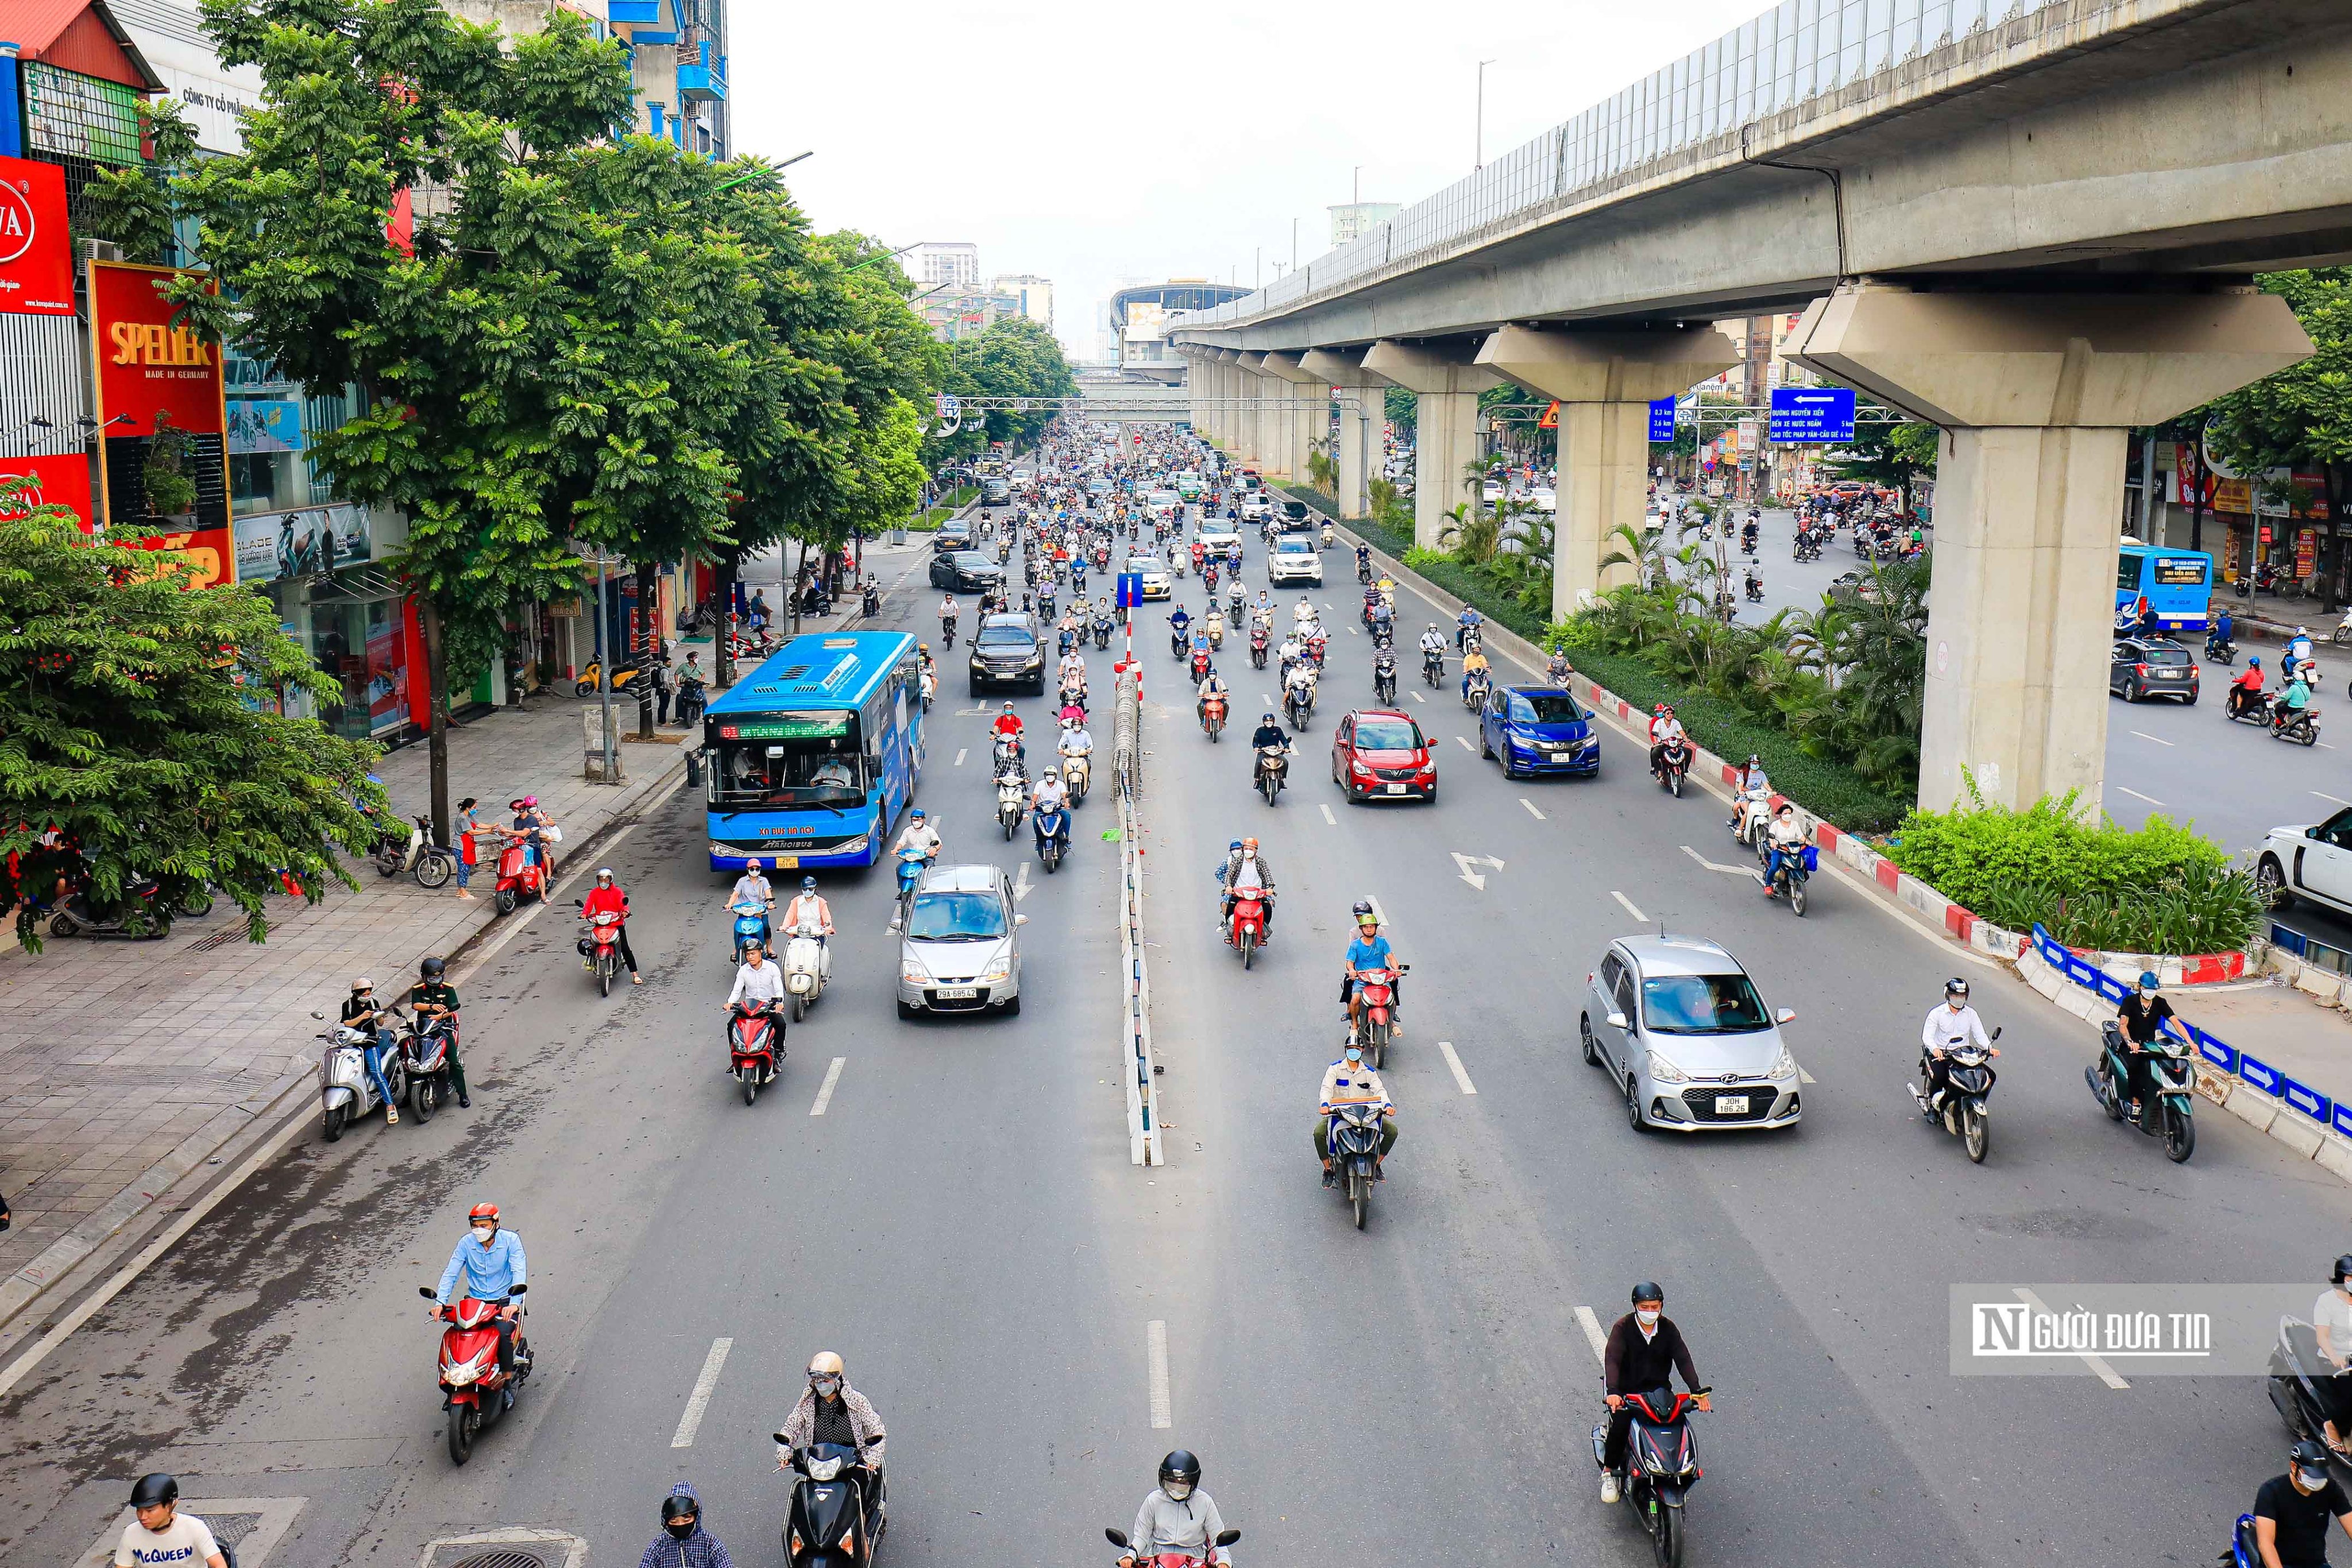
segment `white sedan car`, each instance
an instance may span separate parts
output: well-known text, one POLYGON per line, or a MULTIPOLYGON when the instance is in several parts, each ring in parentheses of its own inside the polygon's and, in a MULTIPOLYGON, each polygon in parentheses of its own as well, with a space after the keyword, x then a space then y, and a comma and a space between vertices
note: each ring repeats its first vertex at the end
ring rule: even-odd
POLYGON ((1221 518, 1208 518, 1204 517, 1197 526, 1195 535, 1196 541, 1211 551, 1224 551, 1240 542, 1240 532, 1233 521, 1221 518))
POLYGON ((1141 575, 1143 598, 1148 601, 1170 599, 1172 595, 1172 582, 1166 563, 1157 555, 1131 556, 1127 563, 1126 573, 1141 575))

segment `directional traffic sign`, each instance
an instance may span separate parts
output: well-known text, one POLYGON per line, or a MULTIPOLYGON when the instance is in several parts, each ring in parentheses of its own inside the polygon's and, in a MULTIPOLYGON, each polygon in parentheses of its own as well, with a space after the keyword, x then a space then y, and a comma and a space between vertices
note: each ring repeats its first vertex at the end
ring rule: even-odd
POLYGON ((1769 439, 1780 444, 1833 444, 1853 442, 1855 436, 1855 394, 1852 389, 1835 387, 1815 388, 1791 387, 1772 390, 1769 439))
POLYGON ((1650 426, 1648 440, 1653 443, 1670 444, 1675 438, 1675 398, 1669 396, 1653 401, 1650 405, 1650 426))
POLYGON ((1140 574, 1119 574, 1117 578, 1117 605, 1121 607, 1132 608, 1144 604, 1144 579, 1140 574))

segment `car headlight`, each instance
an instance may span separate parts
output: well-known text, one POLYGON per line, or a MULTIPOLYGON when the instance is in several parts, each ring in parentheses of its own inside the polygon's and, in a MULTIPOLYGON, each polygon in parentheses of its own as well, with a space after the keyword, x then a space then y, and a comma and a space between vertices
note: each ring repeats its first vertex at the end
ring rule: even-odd
POLYGON ((832 852, 839 854, 853 854, 863 853, 867 847, 870 836, 861 836, 840 845, 832 852))
POLYGON ((1659 1082, 1680 1083, 1689 1081, 1688 1076, 1658 1052, 1653 1050, 1646 1053, 1651 1077, 1659 1082))
POLYGON ((997 963, 978 977, 978 984, 993 984, 1002 983, 1008 979, 1010 974, 1010 965, 1009 962, 997 963))
POLYGON ((904 960, 902 963, 902 981, 909 984, 921 985, 929 984, 930 976, 924 965, 912 960, 904 960))
POLYGON ((1784 1044, 1780 1049, 1777 1056, 1766 1076, 1771 1080, 1782 1080, 1796 1078, 1799 1070, 1791 1054, 1784 1044))

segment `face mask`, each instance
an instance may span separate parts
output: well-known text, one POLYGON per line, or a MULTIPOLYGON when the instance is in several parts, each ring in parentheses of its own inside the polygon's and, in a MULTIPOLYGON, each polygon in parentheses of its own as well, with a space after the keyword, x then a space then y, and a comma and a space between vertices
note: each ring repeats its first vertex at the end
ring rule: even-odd
POLYGON ((1636 1310, 1636 1319, 1643 1328, 1654 1328, 1663 1315, 1659 1310, 1636 1310))
POLYGON ((1362 1058, 1361 1050, 1357 1047, 1349 1047, 1344 1053, 1346 1060, 1352 1065, 1360 1064, 1362 1058))
POLYGON ((495 1226, 474 1226, 473 1235, 478 1242, 488 1245, 495 1235, 495 1226))
POLYGON ((2153 988, 2142 988, 2138 994, 2144 1002, 2152 1002, 2158 994, 2158 990, 2153 988))
POLYGON ((1188 1498, 1192 1489, 1192 1483, 1181 1481, 1171 1481, 1165 1484, 1163 1489, 1171 1500, 1181 1501, 1188 1498))
POLYGON ((2308 1492, 2315 1492, 2320 1489, 2326 1484, 2328 1478, 2325 1472, 2315 1472, 2305 1470, 2296 1470, 2296 1478, 2303 1489, 2308 1492))
POLYGON ((697 1527, 697 1521, 692 1519, 668 1521, 665 1527, 667 1531, 673 1538, 682 1541, 688 1539, 694 1532, 697 1527))
POLYGON ((840 1379, 829 1377, 821 1377, 814 1381, 813 1385, 818 1396, 830 1399, 837 1395, 840 1386, 840 1379))

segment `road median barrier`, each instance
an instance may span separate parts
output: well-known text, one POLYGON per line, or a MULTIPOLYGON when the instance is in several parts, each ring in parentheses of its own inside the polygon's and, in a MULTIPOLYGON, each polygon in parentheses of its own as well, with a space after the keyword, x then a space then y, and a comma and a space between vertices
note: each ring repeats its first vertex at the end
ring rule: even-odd
POLYGON ((1113 757, 1113 787, 1118 812, 1122 995, 1119 1068, 1124 1084, 1131 1163, 1140 1166, 1163 1164, 1150 1021, 1150 977, 1143 929, 1141 888, 1142 858, 1138 825, 1141 750, 1139 744, 1140 671, 1128 665, 1117 671, 1113 757))

